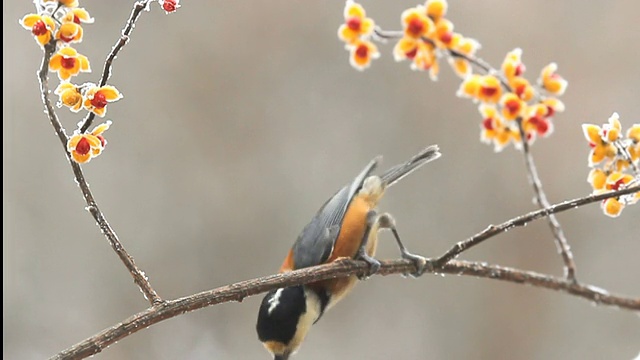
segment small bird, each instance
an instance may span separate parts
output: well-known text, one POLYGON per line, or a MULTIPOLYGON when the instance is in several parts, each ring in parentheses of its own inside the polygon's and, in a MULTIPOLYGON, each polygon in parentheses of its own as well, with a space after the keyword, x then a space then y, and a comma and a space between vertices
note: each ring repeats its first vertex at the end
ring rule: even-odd
MULTIPOLYGON (((377 212, 377 206, 386 189, 423 165, 441 156, 437 144, 425 148, 405 163, 392 167, 380 176, 371 175, 381 160, 380 156, 372 160, 353 180, 328 199, 299 235, 280 268, 280 273, 332 262, 342 258, 362 259, 370 265, 369 275, 374 274, 380 267, 380 262, 374 258, 377 245, 377 232, 382 229, 391 230, 399 247, 402 257, 415 263, 417 271, 409 275, 416 277, 422 274, 426 265, 426 258, 410 253, 401 241, 396 228, 394 219, 390 214, 377 212)), ((329 309, 344 297, 354 286, 359 277, 353 276, 324 280, 308 284, 276 289, 267 293, 260 304, 256 328, 259 339, 276 360, 286 360, 297 351, 311 327, 329 309)))

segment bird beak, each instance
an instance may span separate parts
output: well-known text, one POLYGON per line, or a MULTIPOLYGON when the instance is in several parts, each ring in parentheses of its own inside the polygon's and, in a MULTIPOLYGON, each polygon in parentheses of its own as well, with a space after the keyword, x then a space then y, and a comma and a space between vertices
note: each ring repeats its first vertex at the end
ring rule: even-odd
POLYGON ((284 354, 280 355, 274 355, 274 360, 288 360, 289 356, 289 354, 284 354))

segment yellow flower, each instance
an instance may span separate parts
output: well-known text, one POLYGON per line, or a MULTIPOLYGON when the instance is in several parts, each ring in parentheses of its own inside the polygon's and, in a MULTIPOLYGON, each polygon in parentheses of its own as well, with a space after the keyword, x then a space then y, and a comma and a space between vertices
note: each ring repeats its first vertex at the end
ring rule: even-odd
POLYGON ((86 56, 79 54, 73 47, 64 47, 51 57, 49 64, 49 69, 52 71, 57 71, 58 75, 61 80, 68 80, 71 76, 75 76, 80 72, 90 72, 89 62, 86 56))
POLYGON ((92 23, 95 21, 84 8, 74 8, 69 10, 62 19, 62 22, 72 22, 77 24, 84 23, 92 23))
POLYGON ((620 136, 621 130, 621 124, 619 120, 619 116, 615 111, 608 120, 608 124, 605 124, 602 129, 603 138, 604 138, 609 142, 613 142, 618 140, 620 136))
POLYGON ((607 178, 607 174, 601 169, 597 168, 593 168, 590 172, 587 180, 592 186, 594 190, 600 190, 604 189, 606 182, 607 178))
POLYGON ((52 33, 55 29, 56 25, 52 17, 45 15, 29 14, 20 19, 20 24, 26 29, 31 31, 35 38, 38 43, 43 46, 50 42, 52 37, 52 33))
POLYGON ((74 8, 78 6, 79 4, 78 0, 44 0, 44 2, 57 2, 60 4, 69 8, 74 8))
POLYGON ((81 93, 77 86, 68 82, 63 82, 55 89, 54 93, 60 97, 58 104, 59 107, 63 105, 69 107, 72 112, 78 112, 82 108, 83 102, 83 98, 81 93))
POLYGON ((615 146, 604 139, 602 135, 602 130, 599 126, 591 124, 583 124, 582 126, 585 137, 589 143, 589 146, 592 148, 589 157, 589 165, 592 166, 601 162, 606 158, 610 159, 614 159, 617 154, 617 150, 615 146))
POLYGON ((540 83, 545 90, 552 94, 557 95, 561 95, 565 92, 568 82, 556 73, 557 69, 557 63, 550 63, 542 69, 540 79, 540 83))
POLYGON ((621 202, 616 198, 609 198, 605 200, 604 200, 601 206, 605 214, 611 217, 615 217, 619 216, 624 208, 625 204, 621 202))
POLYGON ((516 94, 510 92, 503 95, 500 99, 500 105, 502 109, 502 113, 503 117, 507 120, 514 120, 519 117, 523 116, 526 108, 526 103, 521 100, 516 94))
POLYGON ((112 122, 108 121, 107 122, 97 126, 91 133, 83 134, 76 133, 68 140, 67 147, 74 161, 81 164, 87 162, 101 154, 107 143, 105 138, 101 134, 110 127, 111 123, 112 122))
POLYGON ((636 162, 640 157, 640 124, 633 124, 631 128, 629 128, 626 134, 626 137, 631 140, 629 144, 626 149, 630 156, 632 162, 636 162))
POLYGON ((122 94, 114 87, 109 85, 101 87, 94 86, 87 90, 85 94, 84 108, 92 112, 101 117, 105 115, 106 111, 106 107, 109 102, 113 102, 118 100, 122 98, 122 94))
POLYGON ((542 104, 538 104, 526 107, 525 114, 522 125, 528 141, 532 143, 538 135, 545 137, 549 135, 553 132, 553 124, 547 116, 548 110, 546 106, 542 104))
POLYGON ((345 23, 340 26, 338 32, 338 36, 340 39, 348 44, 352 44, 362 37, 370 35, 373 31, 375 24, 371 18, 367 18, 364 8, 359 4, 351 0, 347 0, 345 5, 344 14, 345 23))
POLYGON ((454 35, 453 31, 454 27, 453 23, 447 19, 441 18, 435 22, 435 32, 434 36, 436 43, 439 47, 445 48, 449 48, 453 43, 454 39, 454 35))
POLYGON ((426 10, 427 15, 435 21, 436 21, 445 16, 447 11, 448 5, 446 0, 427 0, 425 4, 426 10))
POLYGON ((514 77, 508 78, 509 84, 515 93, 521 99, 526 102, 532 100, 535 94, 535 90, 534 89, 526 78, 518 76, 512 76, 514 77))
POLYGON ((618 171, 614 171, 609 174, 606 179, 605 188, 608 190, 618 190, 625 187, 634 180, 634 177, 630 174, 623 173, 618 171))
MULTIPOLYGON (((453 33, 452 38, 448 46, 448 48, 467 57, 471 57, 475 56, 475 53, 481 46, 479 42, 471 38, 466 38, 457 33, 453 33)), ((470 75, 472 68, 468 61, 464 57, 456 56, 450 56, 448 59, 449 63, 452 67, 455 73, 463 79, 470 75)))
POLYGON ((633 140, 634 142, 639 143, 640 141, 640 124, 633 124, 628 130, 626 134, 626 137, 633 140))
POLYGON ((480 77, 479 82, 480 87, 479 88, 477 96, 481 102, 492 103, 497 103, 501 97, 502 93, 502 89, 501 84, 498 78, 492 75, 485 75, 480 77))
POLYGON ((501 67, 502 71, 507 79, 510 79, 514 77, 519 77, 523 74, 526 69, 525 65, 521 62, 522 50, 523 49, 517 48, 507 54, 503 62, 501 67))
POLYGON ((411 68, 414 70, 429 70, 431 79, 433 80, 437 79, 438 70, 439 70, 433 44, 423 41, 424 40, 405 36, 397 42, 393 50, 393 54, 396 61, 401 61, 407 59, 412 60, 411 68))
POLYGON ((477 101, 479 91, 481 82, 482 76, 478 74, 472 74, 466 77, 461 84, 456 94, 457 96, 462 97, 467 97, 477 101))
POLYGON ((408 9, 403 12, 401 17, 404 29, 405 36, 417 39, 430 34, 435 28, 433 21, 426 15, 426 11, 424 7, 419 5, 417 7, 408 9))
POLYGON ((58 30, 55 35, 56 39, 61 40, 66 43, 78 43, 82 41, 83 31, 82 27, 78 24, 72 21, 63 22, 58 30))
POLYGON ((481 141, 488 144, 494 143, 494 151, 499 152, 506 146, 513 141, 516 147, 518 147, 520 143, 520 135, 518 129, 513 128, 502 119, 494 105, 482 104, 478 108, 483 118, 481 125, 481 141))
POLYGON ((556 98, 549 97, 542 100, 541 99, 541 104, 545 105, 547 108, 547 117, 551 117, 557 112, 563 112, 565 109, 564 103, 560 101, 560 100, 556 98))
POLYGON ((369 41, 363 40, 358 40, 349 46, 350 54, 350 64, 356 69, 361 71, 369 67, 371 63, 372 59, 379 58, 380 54, 375 44, 369 41))

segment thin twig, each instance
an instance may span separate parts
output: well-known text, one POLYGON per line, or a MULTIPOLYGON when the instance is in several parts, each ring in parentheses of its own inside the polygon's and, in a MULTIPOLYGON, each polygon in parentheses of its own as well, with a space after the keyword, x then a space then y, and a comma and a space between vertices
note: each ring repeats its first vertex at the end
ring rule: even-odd
MULTIPOLYGON (((522 123, 522 119, 519 117, 517 121, 520 134, 523 152, 529 181, 533 188, 536 202, 541 208, 548 208, 550 204, 542 187, 542 183, 539 177, 535 163, 532 155, 530 149, 522 123)), ((576 281, 576 267, 570 247, 560 224, 555 215, 551 214, 546 218, 553 234, 558 253, 561 255, 564 265, 564 275, 569 281, 576 281)))
MULTIPOLYGON (((517 124, 518 124, 529 181, 533 188, 536 202, 540 208, 548 208, 550 204, 547 199, 542 187, 542 183, 538 174, 522 124, 522 119, 518 119, 517 124)), ((565 277, 570 280, 575 281, 576 265, 570 247, 559 222, 553 214, 549 214, 547 218, 550 227, 554 236, 556 247, 563 260, 564 266, 565 277)), ((445 49, 450 56, 462 58, 489 74, 496 76, 504 88, 509 92, 513 92, 513 90, 506 80, 498 74, 500 73, 488 63, 478 57, 472 56, 450 49, 445 49)), ((373 34, 378 38, 387 40, 400 38, 404 35, 402 31, 389 31, 376 27, 373 34)), ((426 38, 422 39, 433 44, 433 40, 426 38)))
MULTIPOLYGON (((129 37, 141 13, 148 5, 151 0, 145 0, 143 1, 138 1, 135 3, 130 16, 120 37, 108 55, 104 65, 100 82, 98 86, 101 87, 107 84, 109 77, 110 79, 113 62, 119 52, 128 42, 130 37, 129 37)), ((88 114, 80 124, 79 128, 81 133, 85 133, 92 123, 95 117, 94 112, 89 112, 88 114)))
MULTIPOLYGON (((50 360, 81 359, 99 353, 108 346, 136 332, 167 319, 212 305, 234 301, 240 302, 246 297, 266 292, 273 289, 301 284, 331 278, 366 274, 369 269, 365 262, 343 259, 332 263, 235 283, 174 300, 167 301, 160 305, 149 308, 124 320, 77 344, 53 356, 50 360)), ((467 275, 476 277, 493 279, 545 288, 566 293, 587 299, 595 304, 613 306, 623 309, 640 310, 640 299, 615 295, 596 287, 538 273, 482 263, 452 260, 436 271, 441 274, 467 275)), ((416 270, 414 263, 408 260, 381 261, 382 264, 377 274, 384 275, 412 272, 416 270)))
POLYGON ((52 103, 49 97, 48 70, 49 61, 56 48, 55 39, 44 47, 44 54, 41 66, 38 72, 38 78, 42 100, 48 117, 63 146, 65 153, 74 173, 75 179, 82 192, 84 198, 87 205, 87 209, 96 221, 101 231, 107 239, 112 247, 129 271, 138 286, 147 300, 153 305, 163 302, 150 284, 143 271, 136 266, 133 258, 129 255, 120 242, 115 232, 111 227, 103 214, 100 210, 85 178, 81 166, 72 159, 67 147, 68 137, 55 111, 52 103))
POLYGON ((434 261, 434 266, 440 267, 470 248, 479 244, 490 238, 507 231, 515 227, 524 226, 530 222, 557 213, 572 209, 588 204, 604 200, 608 198, 620 196, 640 191, 640 184, 624 189, 596 195, 590 195, 586 197, 569 200, 564 202, 552 205, 547 207, 515 218, 498 225, 490 225, 483 231, 463 241, 459 242, 434 261))

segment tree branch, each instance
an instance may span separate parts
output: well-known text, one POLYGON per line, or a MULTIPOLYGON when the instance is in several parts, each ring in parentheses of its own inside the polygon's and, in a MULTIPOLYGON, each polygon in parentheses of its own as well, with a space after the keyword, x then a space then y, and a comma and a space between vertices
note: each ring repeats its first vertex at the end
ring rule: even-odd
MULTIPOLYGON (((542 183, 538 174, 522 124, 522 119, 518 119, 518 124, 529 181, 533 188, 535 199, 540 208, 548 208, 550 204, 547 199, 542 187, 542 183)), ((564 266, 565 277, 570 280, 575 280, 576 267, 570 247, 559 222, 554 215, 549 214, 547 218, 554 238, 557 249, 563 260, 564 266)), ((499 72, 488 63, 477 57, 465 54, 456 50, 446 49, 447 54, 452 57, 462 58, 487 73, 496 76, 499 80, 502 86, 509 92, 513 92, 512 88, 499 72)), ((392 31, 386 30, 376 27, 374 31, 375 36, 383 40, 403 38, 403 31, 392 31)), ((432 40, 426 37, 422 39, 434 45, 432 40)))
POLYGON ((62 144, 67 158, 72 168, 76 181, 82 192, 85 201, 87 205, 86 209, 90 212, 102 232, 118 256, 127 268, 138 286, 147 300, 153 305, 161 302, 162 300, 151 286, 145 274, 136 265, 133 259, 124 248, 103 214, 100 210, 90 189, 89 185, 84 176, 82 169, 79 164, 73 160, 67 148, 68 137, 56 113, 49 97, 48 70, 49 62, 56 49, 55 39, 44 47, 44 54, 41 66, 38 72, 38 77, 42 101, 45 106, 45 110, 50 122, 62 144))
MULTIPOLYGON (((273 289, 317 281, 325 279, 355 275, 365 275, 369 269, 365 262, 348 259, 341 259, 332 263, 239 282, 174 300, 170 300, 149 308, 53 356, 50 360, 80 359, 99 353, 108 346, 136 332, 167 319, 212 305, 234 301, 241 302, 244 298, 266 292, 273 289)), ((437 273, 463 275, 500 280, 514 283, 530 285, 562 292, 581 297, 599 305, 607 305, 630 310, 640 310, 640 298, 631 298, 613 294, 593 286, 543 274, 483 263, 454 260, 437 269, 437 273)), ((383 260, 378 275, 387 275, 417 271, 414 264, 408 260, 383 260)), ((432 267, 428 272, 434 272, 432 267)))
POLYGON ((490 225, 483 231, 463 241, 457 243, 446 252, 435 260, 434 265, 438 267, 442 266, 462 253, 470 248, 479 244, 490 238, 507 231, 515 227, 524 226, 531 221, 550 216, 553 214, 576 208, 581 206, 600 201, 613 197, 617 197, 628 194, 640 191, 640 184, 632 187, 606 193, 579 198, 552 205, 547 207, 515 218, 498 225, 490 225))
MULTIPOLYGON (((100 82, 97 86, 101 87, 105 85, 111 75, 111 70, 115 59, 120 50, 127 44, 136 22, 142 11, 147 8, 149 3, 152 0, 146 0, 142 1, 138 1, 135 3, 130 16, 122 32, 121 36, 113 47, 106 60, 104 64, 103 70, 100 82)), ((89 112, 79 127, 81 133, 85 133, 91 125, 95 117, 94 112, 89 112)))
MULTIPOLYGON (((517 122, 521 138, 522 147, 529 181, 533 188, 536 202, 540 208, 548 208, 550 204, 542 187, 542 183, 538 174, 528 141, 522 124, 522 119, 518 118, 517 122)), ((547 218, 549 226, 553 234, 557 250, 563 259, 564 267, 564 275, 569 281, 576 281, 576 267, 570 247, 559 222, 552 213, 547 218)))

